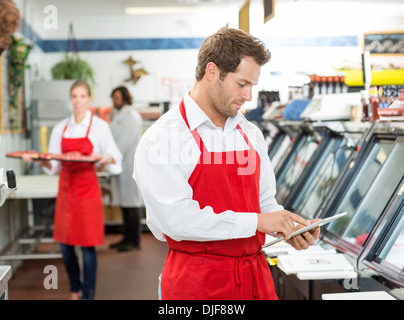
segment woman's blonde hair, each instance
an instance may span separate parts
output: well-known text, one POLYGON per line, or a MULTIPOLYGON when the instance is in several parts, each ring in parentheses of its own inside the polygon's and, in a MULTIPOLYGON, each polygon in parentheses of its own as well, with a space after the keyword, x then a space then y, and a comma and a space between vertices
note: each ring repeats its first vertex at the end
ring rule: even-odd
POLYGON ((90 85, 85 81, 81 80, 76 80, 72 85, 70 89, 70 95, 75 88, 80 87, 84 87, 87 91, 89 96, 92 96, 91 89, 90 85))

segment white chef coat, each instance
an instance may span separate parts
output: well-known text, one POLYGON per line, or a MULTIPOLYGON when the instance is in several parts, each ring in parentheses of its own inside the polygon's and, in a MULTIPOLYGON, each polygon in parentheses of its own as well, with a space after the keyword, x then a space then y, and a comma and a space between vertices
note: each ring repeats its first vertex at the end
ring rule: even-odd
MULTIPOLYGON (((90 131, 88 137, 93 145, 93 155, 97 155, 102 156, 105 152, 112 156, 115 161, 116 162, 105 166, 105 170, 113 174, 119 174, 122 170, 122 155, 114 140, 108 123, 102 119, 94 115, 92 121, 90 131)), ((91 117, 91 111, 88 110, 84 118, 80 123, 76 123, 73 115, 62 120, 53 127, 50 137, 48 149, 49 153, 61 154, 61 147, 62 135, 66 138, 82 138, 86 136, 91 117), (63 133, 65 127, 68 122, 68 125, 64 134, 63 133)), ((51 160, 52 169, 43 168, 44 171, 50 175, 58 173, 61 169, 61 162, 56 160, 51 160)))
MULTIPOLYGON (((157 239, 164 241, 166 235, 177 241, 186 240, 203 241, 222 240, 238 238, 247 238, 255 235, 257 224, 257 213, 245 213, 235 212, 228 210, 216 215, 211 207, 200 208, 198 202, 192 199, 193 190, 187 182, 200 157, 200 150, 182 117, 178 107, 171 109, 154 123, 143 135, 135 155, 135 165, 133 175, 142 192, 146 208, 146 221, 149 228, 157 239)), ((275 199, 276 187, 275 175, 267 153, 267 144, 260 129, 246 120, 244 116, 240 113, 226 121, 224 129, 215 126, 208 117, 190 96, 186 93, 184 100, 186 114, 191 130, 197 128, 199 134, 208 151, 218 152, 248 149, 248 145, 236 127, 238 123, 261 158, 260 191, 260 199, 261 212, 266 213, 284 209, 275 199)))
POLYGON ((134 158, 135 152, 141 137, 143 129, 142 118, 138 111, 133 107, 128 105, 121 108, 114 116, 110 125, 113 136, 123 156, 122 165, 122 173, 118 175, 111 177, 111 191, 112 197, 111 204, 115 206, 126 207, 139 207, 143 206, 143 200, 139 189, 133 177, 134 158))

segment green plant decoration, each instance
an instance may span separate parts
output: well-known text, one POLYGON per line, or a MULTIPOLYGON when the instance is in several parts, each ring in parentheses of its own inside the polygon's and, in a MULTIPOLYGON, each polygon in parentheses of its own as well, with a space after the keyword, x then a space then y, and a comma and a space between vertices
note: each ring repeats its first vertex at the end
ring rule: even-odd
POLYGON ((78 53, 69 53, 65 52, 63 60, 54 65, 51 69, 52 78, 55 80, 67 79, 71 79, 82 80, 87 82, 92 85, 95 83, 94 78, 94 74, 93 70, 89 64, 85 61, 79 58, 78 53))
POLYGON ((11 130, 16 129, 17 123, 15 120, 15 114, 18 107, 18 91, 23 85, 25 69, 29 68, 30 66, 26 64, 27 57, 32 47, 24 43, 24 41, 20 38, 16 38, 11 34, 12 42, 9 48, 8 59, 8 82, 10 101, 10 112, 9 121, 11 130))

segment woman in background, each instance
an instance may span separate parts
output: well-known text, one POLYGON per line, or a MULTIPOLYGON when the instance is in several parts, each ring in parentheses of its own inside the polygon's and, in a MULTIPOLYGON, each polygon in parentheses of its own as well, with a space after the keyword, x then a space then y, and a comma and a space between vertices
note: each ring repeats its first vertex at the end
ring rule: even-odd
POLYGON ((54 160, 39 162, 47 174, 60 174, 54 221, 54 240, 60 242, 63 259, 70 282, 71 300, 81 299, 88 300, 94 299, 96 283, 97 258, 95 246, 103 244, 105 227, 102 197, 100 185, 95 170, 105 170, 118 175, 122 170, 122 156, 112 136, 108 123, 91 113, 89 106, 92 97, 90 87, 85 81, 76 81, 70 88, 70 99, 74 111, 72 115, 56 124, 52 130, 48 150, 54 154, 77 153, 84 155, 100 156, 100 160, 95 163, 89 162, 60 161, 54 160), (79 261, 76 254, 75 246, 81 246, 83 266, 83 281, 81 281, 81 274, 79 261))

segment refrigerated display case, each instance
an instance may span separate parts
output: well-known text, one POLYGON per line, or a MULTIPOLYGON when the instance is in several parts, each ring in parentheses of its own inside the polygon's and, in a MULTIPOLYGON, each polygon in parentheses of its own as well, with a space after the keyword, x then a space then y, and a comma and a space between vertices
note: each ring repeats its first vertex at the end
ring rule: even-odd
POLYGON ((395 188, 404 175, 403 159, 404 155, 404 129, 396 127, 391 131, 384 129, 380 130, 376 127, 361 154, 352 167, 345 175, 345 182, 341 189, 327 204, 321 217, 326 217, 345 211, 349 212, 346 216, 327 225, 324 229, 323 240, 331 244, 339 250, 354 257, 359 255, 369 235, 394 193, 395 188))
MULTIPOLYGON (((318 246, 331 246, 339 253, 343 254, 359 275, 350 279, 339 279, 319 280, 317 275, 312 279, 301 280, 296 274, 286 275, 275 265, 271 267, 276 288, 282 299, 320 299, 324 293, 337 293, 375 291, 384 291, 399 299, 404 299, 403 286, 404 278, 403 241, 404 235, 403 200, 404 186, 404 123, 378 123, 373 124, 365 130, 358 144, 360 148, 359 152, 354 152, 345 160, 345 164, 336 178, 326 197, 320 200, 321 204, 313 218, 325 218, 344 211, 349 212, 346 216, 322 228, 322 237, 318 242, 318 246), (295 296, 289 294, 294 291, 295 296)), ((326 162, 330 163, 329 157, 333 151, 323 152, 321 159, 316 166, 307 166, 299 181, 303 181, 307 184, 306 189, 300 188, 290 197, 295 197, 297 203, 300 196, 304 199, 310 199, 315 191, 312 187, 319 185, 318 175, 327 167, 326 162), (313 181, 308 181, 311 176, 313 181)), ((323 137, 321 143, 325 147, 327 138, 323 137)), ((340 146, 344 149, 345 142, 341 142, 340 146)))
POLYGON ((289 194, 290 191, 302 173, 308 163, 319 147, 324 133, 320 130, 316 130, 310 123, 303 123, 300 127, 300 132, 296 137, 287 155, 280 165, 279 170, 275 171, 277 192, 276 197, 278 203, 283 204, 289 194))
POLYGON ((300 132, 300 126, 301 122, 285 122, 269 121, 267 127, 271 127, 272 136, 264 134, 268 143, 268 154, 275 173, 279 172, 279 170, 283 162, 291 151, 293 142, 295 141, 296 137, 300 132))
POLYGON ((377 223, 375 227, 370 234, 366 245, 358 260, 359 283, 362 289, 371 291, 380 290, 386 291, 398 299, 404 299, 404 177, 402 177, 400 182, 396 187, 394 194, 382 217, 377 223))
POLYGON ((315 214, 331 188, 339 174, 344 171, 349 161, 358 150, 362 136, 367 129, 364 127, 357 131, 351 131, 337 132, 327 127, 321 129, 326 132, 322 140, 318 151, 293 187, 289 195, 286 199, 284 203, 285 208, 308 219, 313 219, 315 214))

